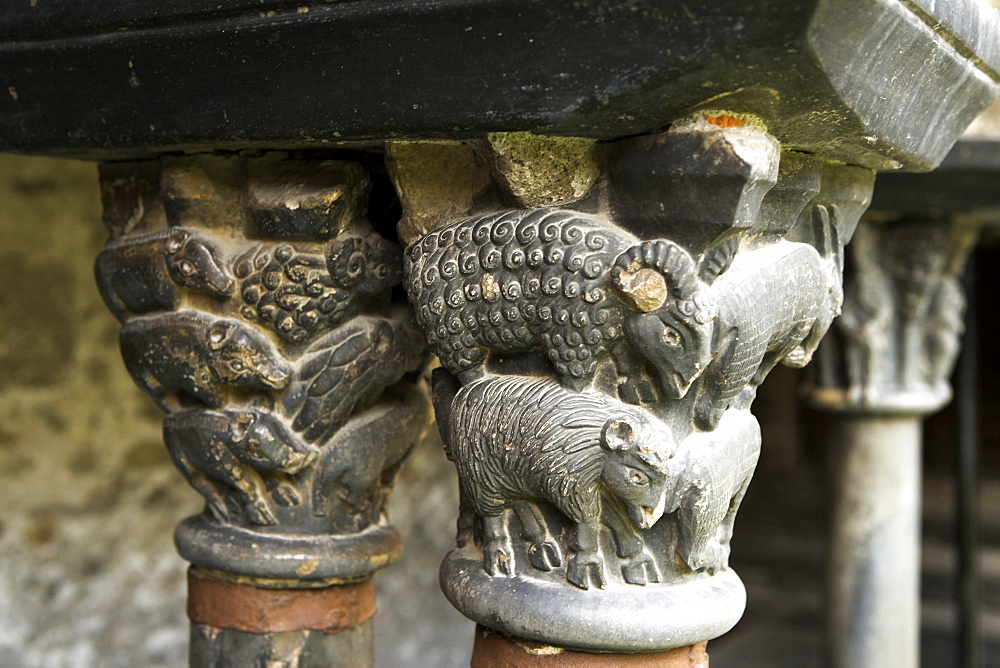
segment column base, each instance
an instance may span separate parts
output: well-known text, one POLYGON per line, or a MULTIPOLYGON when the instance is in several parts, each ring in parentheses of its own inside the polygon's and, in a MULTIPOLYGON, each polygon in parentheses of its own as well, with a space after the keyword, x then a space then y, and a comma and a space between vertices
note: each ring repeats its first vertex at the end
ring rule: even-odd
POLYGON ((341 535, 313 535, 268 533, 237 526, 215 523, 199 514, 184 521, 175 530, 175 542, 181 556, 190 563, 203 568, 258 578, 302 580, 325 580, 358 581, 366 578, 397 560, 402 552, 402 541, 397 529, 386 523, 374 525, 357 534, 341 535))
POLYGON ((689 646, 719 637, 731 629, 743 615, 746 599, 745 588, 735 572, 728 569, 712 575, 695 574, 670 583, 583 590, 566 583, 564 574, 555 570, 545 579, 521 577, 494 577, 486 573, 479 552, 466 548, 453 550, 441 565, 441 584, 445 594, 456 608, 472 620, 513 636, 586 652, 656 652, 689 646))
POLYGON ((704 642, 660 652, 634 654, 612 653, 588 653, 562 649, 543 645, 519 638, 512 638, 477 624, 471 668, 577 668, 616 668, 623 665, 632 668, 709 668, 709 659, 704 642))

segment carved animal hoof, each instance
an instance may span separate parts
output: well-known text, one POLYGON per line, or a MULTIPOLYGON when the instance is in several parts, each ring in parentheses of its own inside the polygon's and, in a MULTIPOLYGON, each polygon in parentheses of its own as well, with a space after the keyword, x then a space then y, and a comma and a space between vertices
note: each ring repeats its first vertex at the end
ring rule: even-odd
POLYGON ((630 558, 622 564, 621 571, 626 582, 630 584, 642 586, 651 583, 656 583, 660 582, 660 577, 654 562, 649 555, 642 553, 630 558))
POLYGON ((807 365, 811 358, 803 346, 797 346, 791 351, 781 360, 783 365, 793 368, 801 368, 807 365))
POLYGON ((489 575, 496 576, 512 577, 514 574, 514 562, 513 549, 509 542, 500 540, 492 540, 487 542, 483 549, 484 557, 484 568, 489 575))
POLYGON ((567 580, 581 589, 589 589, 591 584, 603 590, 606 586, 602 559, 596 554, 583 555, 578 554, 571 558, 567 570, 567 580))
POLYGON ((284 507, 290 507, 299 505, 302 501, 301 495, 294 487, 288 484, 283 483, 276 486, 272 493, 275 502, 284 507))
POLYGON ((706 572, 710 575, 714 575, 718 571, 725 570, 728 566, 728 560, 730 552, 730 546, 721 544, 717 539, 713 539, 708 544, 700 556, 697 563, 696 570, 706 572))
POLYGON ((561 565, 561 560, 557 546, 551 542, 545 541, 538 543, 533 543, 529 544, 527 552, 531 563, 534 568, 547 572, 561 565))
POLYGON ((247 504, 246 509, 247 514, 251 522, 258 525, 272 526, 278 524, 277 519, 265 501, 259 499, 247 504))
POLYGON ((206 509, 210 516, 218 522, 221 523, 228 523, 230 516, 229 508, 226 505, 225 501, 221 499, 209 499, 206 503, 206 509))

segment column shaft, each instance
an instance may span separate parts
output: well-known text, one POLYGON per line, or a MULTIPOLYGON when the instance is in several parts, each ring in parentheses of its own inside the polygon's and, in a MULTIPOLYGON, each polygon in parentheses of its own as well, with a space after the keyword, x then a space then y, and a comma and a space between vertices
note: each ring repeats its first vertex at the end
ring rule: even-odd
POLYGON ((470 668, 709 668, 709 659, 704 642, 661 652, 635 654, 609 653, 600 654, 579 652, 541 645, 528 640, 509 637, 478 625, 470 668))
POLYGON ((840 667, 898 667, 917 666, 919 653, 919 627, 921 418, 847 415, 833 418, 829 440, 835 446, 830 458, 834 477, 834 500, 829 575, 830 664, 840 667))
POLYGON ((884 223, 864 222, 859 226, 847 258, 843 312, 817 354, 820 365, 810 381, 808 399, 814 406, 828 412, 833 425, 827 436, 830 458, 837 480, 834 489, 834 518, 830 541, 830 605, 828 611, 828 654, 834 666, 869 668, 886 666, 915 667, 919 662, 919 554, 921 426, 924 416, 943 407, 952 397, 948 379, 957 355, 963 326, 964 297, 959 278, 978 230, 939 219, 911 219, 884 223))

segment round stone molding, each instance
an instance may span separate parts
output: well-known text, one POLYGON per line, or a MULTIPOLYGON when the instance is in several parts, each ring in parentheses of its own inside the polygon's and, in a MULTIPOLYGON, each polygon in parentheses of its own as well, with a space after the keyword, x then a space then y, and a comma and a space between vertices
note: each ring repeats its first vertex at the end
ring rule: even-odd
POLYGON ((194 516, 181 523, 175 533, 175 542, 182 557, 198 567, 258 578, 309 580, 330 580, 357 581, 368 577, 397 560, 402 552, 402 538, 395 528, 385 523, 374 525, 357 534, 341 535, 298 535, 259 532, 231 525, 216 524, 202 516, 194 516))
POLYGON ((440 579, 445 595, 458 610, 474 621, 507 634, 569 649, 593 652, 655 652, 686 646, 721 636, 735 626, 745 610, 746 593, 743 583, 733 570, 727 569, 712 576, 696 574, 665 584, 652 584, 641 587, 613 587, 586 590, 567 587, 558 574, 549 579, 518 577, 492 577, 484 571, 478 551, 468 548, 452 550, 441 565, 440 579))

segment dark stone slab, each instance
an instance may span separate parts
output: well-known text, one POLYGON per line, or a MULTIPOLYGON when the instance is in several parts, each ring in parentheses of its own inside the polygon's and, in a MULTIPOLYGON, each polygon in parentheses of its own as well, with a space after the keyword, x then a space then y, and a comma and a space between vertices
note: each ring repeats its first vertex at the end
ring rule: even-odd
POLYGON ((977 221, 990 226, 1000 226, 1000 141, 961 141, 956 144, 936 171, 925 174, 886 174, 878 176, 868 216, 890 220, 908 217, 929 218, 946 218, 958 214, 973 216, 977 221))
POLYGON ((373 146, 388 138, 458 138, 493 131, 527 130, 553 134, 614 138, 657 130, 697 108, 757 114, 784 145, 871 168, 929 169, 943 157, 958 133, 997 93, 997 18, 969 0, 938 6, 882 0, 824 0, 768 2, 721 1, 688 5, 642 0, 624 4, 615 0, 373 1, 288 3, 272 0, 200 7, 192 0, 148 3, 124 0, 84 3, 55 0, 7 10, 0 24, 0 150, 108 159, 161 151, 211 148, 373 146))

